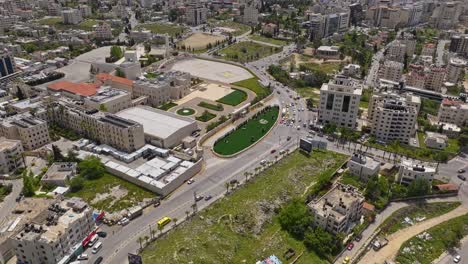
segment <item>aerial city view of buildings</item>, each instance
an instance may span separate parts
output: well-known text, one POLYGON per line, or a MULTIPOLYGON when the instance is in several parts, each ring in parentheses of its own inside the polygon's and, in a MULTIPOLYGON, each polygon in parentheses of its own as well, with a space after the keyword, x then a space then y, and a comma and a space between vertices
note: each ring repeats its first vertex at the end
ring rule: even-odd
POLYGON ((360 264, 468 263, 468 71, 468 0, 225 0, 219 1, 105 0, 0 0, 0 263, 36 264, 99 263, 318 263, 360 264))

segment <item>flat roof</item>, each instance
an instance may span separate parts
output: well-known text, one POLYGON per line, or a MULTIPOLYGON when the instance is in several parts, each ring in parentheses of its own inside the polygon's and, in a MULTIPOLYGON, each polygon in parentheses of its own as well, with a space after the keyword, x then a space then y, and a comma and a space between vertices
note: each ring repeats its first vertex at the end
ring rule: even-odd
POLYGON ((181 117, 175 114, 146 106, 138 106, 136 107, 130 108, 120 111, 116 115, 123 118, 132 120, 139 123, 143 125, 145 135, 146 134, 153 135, 159 138, 163 139, 168 137, 175 133, 179 130, 187 126, 191 125, 196 122, 189 118, 181 117))

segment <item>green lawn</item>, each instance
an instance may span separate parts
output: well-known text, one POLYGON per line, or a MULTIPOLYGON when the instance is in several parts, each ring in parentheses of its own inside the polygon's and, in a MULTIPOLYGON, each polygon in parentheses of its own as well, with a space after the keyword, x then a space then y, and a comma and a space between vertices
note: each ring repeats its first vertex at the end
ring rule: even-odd
POLYGON ((256 142, 268 132, 275 123, 279 113, 279 107, 272 107, 259 114, 253 118, 238 127, 232 132, 226 136, 218 140, 214 145, 214 151, 219 154, 224 155, 231 155, 236 153, 250 146, 256 142))
POLYGON ((261 85, 257 77, 252 77, 252 78, 237 82, 231 84, 235 85, 248 89, 254 92, 257 96, 256 101, 258 101, 268 96, 271 92, 268 88, 261 85))
POLYGON ((283 49, 281 48, 264 45, 257 43, 249 41, 242 41, 244 42, 239 42, 229 46, 219 51, 219 52, 225 59, 238 62, 248 62, 257 60, 279 52, 283 49))
POLYGON ((392 234, 396 232, 401 229, 411 226, 404 222, 405 217, 409 218, 415 223, 417 223, 416 218, 425 217, 426 220, 432 218, 445 214, 459 206, 462 203, 458 202, 442 202, 438 203, 433 203, 413 204, 398 210, 385 220, 380 226, 383 234, 388 235, 392 234))
POLYGON ((401 247, 396 259, 396 261, 402 264, 410 264, 414 263, 429 264, 440 256, 441 254, 452 246, 458 244, 459 240, 468 234, 468 214, 465 214, 442 223, 431 228, 425 231, 431 235, 432 239, 427 239, 414 237, 404 243, 401 247), (403 251, 406 248, 408 252, 403 251))
POLYGON ((320 88, 312 87, 308 86, 306 87, 300 87, 293 89, 298 93, 299 93, 301 97, 310 98, 311 98, 315 101, 313 102, 319 102, 320 100, 320 93, 316 93, 317 91, 319 92, 320 90, 320 88))
POLYGON ((187 28, 185 27, 173 24, 157 23, 151 23, 147 24, 138 25, 136 29, 144 29, 142 28, 149 30, 153 33, 158 34, 167 34, 173 37, 175 37, 178 35, 182 34, 187 31, 187 28))
POLYGON ((200 116, 195 117, 196 120, 203 122, 207 122, 212 119, 216 117, 216 115, 208 111, 204 111, 200 116))
POLYGON ((158 107, 158 109, 166 111, 173 107, 177 106, 177 104, 173 102, 168 102, 158 107))
POLYGON ((179 115, 184 116, 189 116, 194 114, 195 112, 196 111, 190 108, 185 107, 180 109, 179 109, 175 112, 179 115))
POLYGON ((247 99, 247 93, 241 90, 237 89, 234 90, 234 91, 217 100, 217 102, 233 106, 237 106, 238 105, 247 99))
POLYGON ((234 36, 238 36, 243 34, 246 33, 251 30, 251 27, 243 24, 231 21, 224 21, 219 23, 215 26, 221 27, 225 27, 230 28, 236 30, 232 32, 233 37, 234 36))
POLYGON ((93 207, 102 210, 109 212, 118 211, 136 205, 145 198, 156 198, 155 194, 143 189, 138 186, 107 173, 106 173, 101 178, 94 180, 85 180, 83 188, 79 191, 66 194, 67 197, 80 197, 93 207), (121 186, 119 187, 128 191, 127 195, 117 200, 113 197, 109 197, 98 202, 94 203, 90 202, 96 197, 97 194, 103 194, 111 192, 111 189, 116 186, 121 186))
POLYGON ((349 171, 347 171, 341 176, 340 181, 341 183, 354 186, 358 188, 362 191, 365 189, 366 185, 366 183, 365 182, 360 180, 359 176, 352 175, 349 171))
POLYGON ((7 196, 11 193, 12 189, 12 187, 11 186, 7 187, 7 186, 1 183, 0 184, 0 202, 2 202, 6 196, 7 196))
MULTIPOLYGON (((442 151, 454 153, 458 153, 460 149, 459 142, 457 139, 449 138, 448 141, 448 146, 442 151)), ((427 147, 424 141, 425 139, 425 133, 421 132, 417 132, 420 148, 436 151, 438 151, 438 150, 430 148, 427 147)))
POLYGON ((212 110, 217 111, 223 111, 224 109, 223 105, 220 103, 216 105, 206 102, 203 101, 199 103, 198 106, 212 110))
POLYGON ((333 74, 339 71, 341 67, 340 63, 330 62, 326 62, 319 64, 315 63, 311 63, 307 62, 308 63, 301 63, 300 65, 300 69, 303 70, 320 70, 326 73, 327 74, 333 74))
POLYGON ((270 38, 260 35, 250 35, 249 38, 253 40, 267 43, 274 44, 272 45, 284 46, 288 44, 288 42, 284 40, 274 39, 275 38, 270 38))
POLYGON ((248 184, 218 201, 175 229, 145 249, 142 253, 144 263, 202 263, 206 264, 223 263, 253 263, 273 254, 277 256, 285 263, 290 263, 284 259, 283 255, 290 247, 296 251, 296 256, 302 254, 295 264, 325 264, 329 262, 319 258, 312 252, 307 251, 302 242, 294 239, 286 232, 281 230, 275 212, 288 201, 295 197, 303 195, 311 184, 322 174, 330 174, 344 162, 346 157, 340 154, 326 151, 318 151, 309 156, 296 151, 278 163, 255 178, 250 180, 248 184))
POLYGON ((396 142, 390 142, 386 145, 383 145, 369 141, 364 144, 375 148, 384 150, 390 152, 395 153, 409 157, 414 159, 418 159, 426 161, 446 161, 454 157, 456 153, 425 148, 420 148, 414 147, 396 142))

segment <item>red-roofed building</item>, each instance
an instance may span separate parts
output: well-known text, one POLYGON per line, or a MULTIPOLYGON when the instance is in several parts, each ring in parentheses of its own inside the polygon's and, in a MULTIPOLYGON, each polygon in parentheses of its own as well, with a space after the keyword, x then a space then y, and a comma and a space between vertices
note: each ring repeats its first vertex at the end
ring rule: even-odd
POLYGON ((458 192, 458 186, 454 184, 448 183, 446 184, 439 184, 434 186, 435 189, 439 191, 448 192, 458 192))
POLYGON ((91 96, 96 94, 97 90, 100 86, 100 84, 92 83, 74 83, 67 81, 57 81, 59 82, 52 83, 47 86, 48 90, 52 92, 59 92, 66 93, 72 97, 76 97, 91 96))
POLYGON ((95 76, 95 81, 97 84, 101 84, 108 85, 114 88, 119 89, 125 90, 131 92, 132 92, 133 88, 133 81, 129 79, 116 76, 106 73, 100 73, 95 76))

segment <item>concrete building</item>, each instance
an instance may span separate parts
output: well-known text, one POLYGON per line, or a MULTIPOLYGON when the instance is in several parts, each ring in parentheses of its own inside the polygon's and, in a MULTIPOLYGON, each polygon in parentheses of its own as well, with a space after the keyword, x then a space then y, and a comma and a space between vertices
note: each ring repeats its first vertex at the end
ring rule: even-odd
POLYGON ((77 171, 77 162, 54 162, 49 168, 42 178, 41 183, 46 185, 53 186, 61 186, 65 187, 71 178, 76 175, 77 171))
POLYGON ((462 59, 456 58, 451 58, 447 67, 446 77, 446 81, 456 84, 463 78, 465 73, 466 61, 462 59))
POLYGON ((396 177, 396 182, 407 185, 418 178, 422 178, 432 182, 433 178, 436 173, 436 169, 433 167, 424 165, 408 160, 403 160, 400 165, 399 171, 396 177))
POLYGON ((95 29, 96 37, 97 40, 109 40, 113 38, 112 32, 112 28, 111 27, 108 23, 104 22, 100 22, 96 25, 95 29))
POLYGON ((243 10, 243 14, 242 19, 243 23, 248 24, 254 25, 258 24, 259 18, 259 12, 257 8, 254 4, 250 4, 252 5, 246 5, 243 10))
POLYGON ((356 76, 360 76, 361 74, 361 66, 357 64, 349 64, 345 66, 344 66, 342 71, 344 75, 351 77, 356 76))
POLYGON ((461 3, 457 1, 439 1, 436 7, 433 11, 430 21, 432 26, 438 29, 451 29, 455 28, 459 21, 460 16, 463 10, 461 3))
POLYGON ((112 89, 111 87, 107 86, 101 86, 97 93, 95 95, 89 96, 84 98, 84 106, 88 109, 96 109, 104 112, 115 113, 131 106, 131 93, 123 90, 112 89))
POLYGON ((73 198, 53 205, 41 213, 29 223, 25 224, 24 228, 11 238, 12 242, 18 261, 22 263, 34 263, 55 264, 60 262, 75 246, 80 245, 84 238, 95 229, 95 225, 92 213, 93 210, 87 206, 85 202, 78 198, 73 198))
POLYGON ((447 147, 448 145, 448 139, 447 135, 437 133, 428 131, 424 134, 426 135, 424 142, 427 147, 437 149, 443 149, 447 147))
POLYGON ((362 92, 362 87, 354 80, 348 77, 341 75, 337 75, 327 83, 323 84, 320 91, 320 103, 318 113, 318 122, 324 124, 335 124, 340 127, 346 127, 352 129, 356 128, 356 120, 358 116, 359 104, 362 92))
POLYGON ((188 5, 186 12, 186 18, 187 24, 194 26, 201 25, 199 24, 203 24, 206 22, 208 9, 202 4, 193 3, 193 4, 188 5))
POLYGON ((16 66, 15 61, 13 57, 9 52, 2 51, 1 53, 0 51, 0 79, 1 79, 10 75, 16 72, 16 66))
POLYGON ((322 197, 309 203, 308 206, 314 216, 314 224, 321 227, 332 234, 347 233, 348 229, 352 223, 359 220, 363 211, 364 196, 354 186, 337 184, 322 197))
POLYGON ((70 24, 74 25, 78 24, 83 21, 83 18, 80 10, 76 9, 68 9, 62 11, 63 23, 66 24, 70 24))
POLYGON ((7 174, 11 173, 24 166, 22 155, 23 153, 23 148, 20 140, 7 139, 1 136, 0 141, 0 173, 7 174))
POLYGON ((349 170, 352 175, 359 176, 361 180, 366 181, 370 178, 374 176, 377 176, 380 170, 380 162, 377 161, 369 157, 367 157, 361 154, 354 153, 350 160, 348 161, 347 166, 349 170))
POLYGON ((316 53, 317 57, 327 59, 339 59, 340 55, 339 48, 338 46, 319 46, 321 47, 317 48, 316 53))
POLYGON ((157 78, 153 80, 138 80, 134 82, 133 89, 133 97, 147 96, 149 104, 156 107, 161 105, 166 102, 173 100, 177 100, 185 96, 189 93, 191 82, 191 76, 189 73, 181 72, 169 72, 164 75, 157 78))
POLYGON ((451 36, 449 48, 449 51, 452 52, 457 53, 461 55, 466 57, 468 54, 468 34, 458 34, 451 36))
POLYGON ((425 73, 426 76, 424 88, 438 92, 440 92, 444 82, 445 78, 445 69, 446 68, 433 65, 428 68, 428 69, 425 73))
POLYGON ((454 99, 445 98, 440 105, 437 118, 438 122, 455 124, 460 127, 462 127, 468 124, 468 103, 465 103, 460 100, 454 99))
POLYGON ((423 46, 423 48, 421 52, 421 56, 427 56, 434 57, 436 50, 436 45, 432 43, 428 43, 423 46))
POLYGON ((394 41, 388 48, 386 51, 386 59, 402 63, 404 62, 404 57, 407 51, 407 46, 401 42, 399 41, 394 41))
POLYGON ((75 83, 64 80, 63 81, 59 81, 51 83, 47 85, 47 90, 50 94, 54 94, 59 93, 64 96, 79 100, 83 99, 83 98, 88 96, 92 96, 96 94, 99 88, 100 84, 90 83, 75 83))
POLYGON ((90 6, 86 5, 79 5, 79 9, 81 13, 82 17, 87 18, 85 17, 90 17, 92 14, 92 8, 90 6))
POLYGON ((371 128, 371 134, 375 136, 377 140, 388 142, 397 140, 401 143, 408 144, 415 131, 415 126, 421 103, 420 98, 411 94, 406 94, 404 97, 397 94, 386 92, 382 93, 374 93, 369 104, 368 114, 368 118, 371 128))
POLYGON ((25 150, 33 150, 43 146, 50 142, 49 132, 47 124, 48 123, 43 120, 32 116, 28 113, 22 113, 24 114, 19 114, 3 119, 0 124, 0 134, 5 137, 9 139, 13 139, 20 140, 25 150))
POLYGON ((381 78, 384 79, 396 82, 400 82, 402 75, 404 66, 403 63, 398 62, 394 61, 386 60, 383 65, 381 71, 381 78))
POLYGON ((103 85, 110 86, 113 88, 127 91, 128 92, 133 93, 133 83, 135 82, 129 79, 120 77, 106 73, 98 73, 95 77, 95 82, 103 85))
POLYGON ((190 118, 180 116, 173 113, 145 106, 136 106, 138 107, 129 108, 117 113, 117 116, 142 124, 145 135, 145 141, 153 145, 163 148, 171 148, 181 144, 183 139, 190 136, 194 131, 198 129, 197 122, 190 118))

